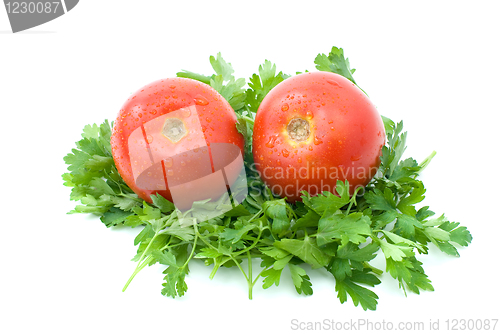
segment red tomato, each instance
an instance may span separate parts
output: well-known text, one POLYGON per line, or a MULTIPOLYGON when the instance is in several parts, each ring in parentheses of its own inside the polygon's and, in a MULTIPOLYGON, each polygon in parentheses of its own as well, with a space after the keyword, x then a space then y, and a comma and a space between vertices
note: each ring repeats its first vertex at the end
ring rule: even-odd
POLYGON ((129 187, 143 199, 151 203, 150 194, 159 194, 173 202, 172 191, 173 187, 177 187, 177 197, 176 206, 185 207, 194 201, 206 199, 224 193, 227 182, 233 182, 237 174, 227 170, 220 186, 221 173, 213 173, 233 161, 236 155, 243 154, 244 144, 243 136, 236 130, 236 115, 227 101, 216 91, 206 84, 186 78, 170 78, 154 82, 140 89, 127 100, 120 111, 114 125, 111 140, 113 158, 120 174, 129 187), (206 182, 194 183, 191 181, 204 178, 206 182), (217 162, 214 156, 215 145, 217 149, 217 162))
POLYGON ((385 142, 385 134, 383 122, 375 107, 364 93, 349 80, 337 74, 326 72, 311 72, 298 75, 285 80, 272 89, 262 102, 256 115, 253 138, 253 154, 257 170, 264 181, 276 195, 284 197, 291 202, 299 200, 303 189, 313 195, 326 191, 334 193, 337 180, 349 180, 351 194, 355 187, 366 185, 375 174, 380 163, 381 150, 385 142))

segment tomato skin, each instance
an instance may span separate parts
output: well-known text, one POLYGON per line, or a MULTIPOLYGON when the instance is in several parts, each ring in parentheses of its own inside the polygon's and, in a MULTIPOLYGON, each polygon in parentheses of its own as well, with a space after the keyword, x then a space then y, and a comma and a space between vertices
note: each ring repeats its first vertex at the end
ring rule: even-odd
MULTIPOLYGON (((236 130, 236 115, 227 101, 216 91, 211 87, 203 83, 188 78, 169 78, 150 83, 136 91, 123 105, 114 123, 111 139, 112 154, 118 171, 128 186, 141 198, 151 204, 151 194, 159 194, 172 202, 172 197, 169 189, 159 190, 146 190, 137 186, 133 171, 130 154, 132 147, 129 148, 129 137, 135 130, 144 126, 155 119, 167 114, 178 111, 182 108, 195 108, 204 137, 208 146, 212 143, 228 143, 233 144, 240 148, 243 155, 244 141, 243 136, 236 130)), ((174 145, 185 145, 187 138, 191 139, 189 132, 187 136, 174 145)))
POLYGON ((309 72, 286 79, 271 90, 262 102, 256 115, 253 137, 253 153, 256 169, 264 181, 276 195, 286 197, 289 202, 300 200, 302 190, 308 191, 311 196, 325 191, 335 192, 336 180, 349 180, 351 193, 357 187, 366 185, 374 175, 380 163, 381 150, 385 142, 385 133, 382 119, 375 107, 365 94, 354 84, 343 76, 328 72, 309 72), (294 141, 287 129, 292 119, 301 119, 308 122, 310 134, 305 141, 294 141))

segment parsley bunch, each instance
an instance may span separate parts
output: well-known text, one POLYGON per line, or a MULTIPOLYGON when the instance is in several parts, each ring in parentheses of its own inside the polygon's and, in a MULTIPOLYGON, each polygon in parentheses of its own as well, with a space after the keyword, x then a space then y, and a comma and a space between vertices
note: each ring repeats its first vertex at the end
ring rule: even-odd
MULTIPOLYGON (((205 221, 199 221, 188 212, 182 214, 171 202, 160 196, 152 196, 152 205, 142 201, 124 182, 117 170, 111 154, 110 138, 112 125, 107 121, 99 125, 88 125, 83 128, 82 138, 64 159, 68 167, 68 173, 63 174, 64 185, 72 188, 69 199, 80 202, 70 213, 89 213, 98 215, 106 227, 121 225, 140 229, 134 241, 138 254, 132 259, 138 264, 123 290, 143 268, 157 263, 166 266, 162 294, 172 297, 183 296, 187 290, 185 279, 189 272, 189 261, 200 260, 213 268, 209 278, 214 277, 221 267, 238 267, 247 283, 249 299, 255 285, 261 281, 264 289, 279 285, 282 275, 290 275, 297 293, 311 295, 313 291, 308 270, 324 270, 331 275, 340 303, 346 302, 349 294, 351 301, 365 310, 376 310, 378 296, 371 288, 381 283, 379 278, 384 271, 369 264, 376 256, 384 256, 386 263, 385 269, 397 282, 406 295, 408 290, 418 294, 422 290, 434 290, 417 256, 428 254, 430 242, 447 255, 459 256, 457 246, 467 246, 472 240, 469 231, 458 223, 448 221, 444 215, 438 217, 426 206, 417 206, 424 198, 425 188, 418 175, 429 163, 436 152, 420 163, 411 158, 401 159, 406 147, 406 135, 402 124, 383 117, 387 140, 382 152, 380 168, 371 182, 350 197, 348 182, 337 181, 336 194, 326 192, 314 197, 303 191, 302 201, 291 204, 280 198, 276 198, 250 167, 253 162, 252 151, 252 136, 255 113, 266 94, 275 86, 289 76, 276 70, 276 66, 266 60, 249 80, 234 77, 232 66, 219 55, 209 57, 215 73, 207 76, 187 71, 178 72, 177 76, 195 79, 211 85, 231 104, 238 117, 237 129, 245 138, 245 161, 248 180, 249 194, 243 203, 222 215, 205 221), (254 258, 260 259, 260 268, 252 268, 254 258)), ((329 54, 319 54, 314 61, 319 71, 330 71, 344 76, 355 83, 348 59, 344 58, 343 50, 334 46, 329 54)), ((194 204, 197 210, 209 210, 218 203, 199 202, 194 204)))

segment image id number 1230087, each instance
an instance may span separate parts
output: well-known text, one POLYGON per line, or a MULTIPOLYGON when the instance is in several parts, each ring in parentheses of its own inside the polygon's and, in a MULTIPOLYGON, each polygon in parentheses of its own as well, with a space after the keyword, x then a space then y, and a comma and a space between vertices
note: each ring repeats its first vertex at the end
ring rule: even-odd
POLYGON ((5 3, 6 9, 9 14, 16 14, 37 13, 53 13, 57 12, 58 7, 60 4, 60 2, 53 2, 47 1, 45 2, 9 2, 5 3))
POLYGON ((448 319, 445 321, 446 325, 446 330, 487 330, 485 331, 492 330, 496 330, 499 319, 448 319))

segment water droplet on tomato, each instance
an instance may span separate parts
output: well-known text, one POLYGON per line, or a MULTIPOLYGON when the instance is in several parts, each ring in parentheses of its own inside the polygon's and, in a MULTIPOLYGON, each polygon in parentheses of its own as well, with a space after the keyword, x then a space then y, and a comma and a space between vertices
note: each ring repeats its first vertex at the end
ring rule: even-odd
POLYGON ((182 109, 181 113, 182 117, 186 118, 191 116, 191 110, 189 108, 186 108, 182 109))
POLYGON ((205 106, 209 104, 209 101, 203 96, 199 94, 195 96, 194 101, 196 105, 205 106))
POLYGON ((174 89, 177 87, 174 85, 170 85, 169 88, 174 89))
POLYGON ((274 146, 274 144, 278 136, 279 135, 269 136, 269 141, 264 145, 269 148, 273 148, 274 146))
POLYGON ((351 156, 350 159, 352 161, 357 161, 361 159, 361 156, 359 155, 355 155, 357 156, 351 156))
POLYGON ((277 165, 281 165, 281 161, 279 159, 276 161, 277 165))
POLYGON ((302 162, 302 158, 300 156, 297 160, 298 163, 301 163, 302 162))
POLYGON ((288 157, 289 156, 289 152, 285 149, 283 149, 282 152, 283 157, 288 157))
POLYGON ((307 118, 312 119, 313 119, 314 116, 312 112, 311 111, 307 111, 306 114, 307 118))
POLYGON ((262 154, 259 158, 261 161, 264 160, 264 156, 263 158, 262 154))
POLYGON ((313 151, 313 147, 310 145, 308 148, 309 151, 313 151))
POLYGON ((317 145, 321 144, 322 142, 316 135, 314 138, 314 144, 317 145))
POLYGON ((187 164, 183 161, 180 162, 181 166, 185 166, 187 164))
POLYGON ((174 175, 174 171, 172 170, 168 170, 167 173, 168 176, 173 176, 174 175))
POLYGON ((173 159, 170 157, 169 157, 165 159, 164 163, 165 167, 172 167, 173 163, 173 159))
POLYGON ((211 119, 207 117, 206 120, 206 121, 210 123, 211 121, 211 119))
POLYGON ((281 110, 284 111, 288 111, 289 109, 289 105, 286 103, 285 103, 281 106, 281 110))
POLYGON ((332 85, 337 87, 342 88, 342 87, 337 81, 331 80, 327 80, 327 84, 328 83, 332 85))
POLYGON ((151 135, 147 135, 146 139, 148 144, 151 144, 153 141, 153 137, 151 135))

